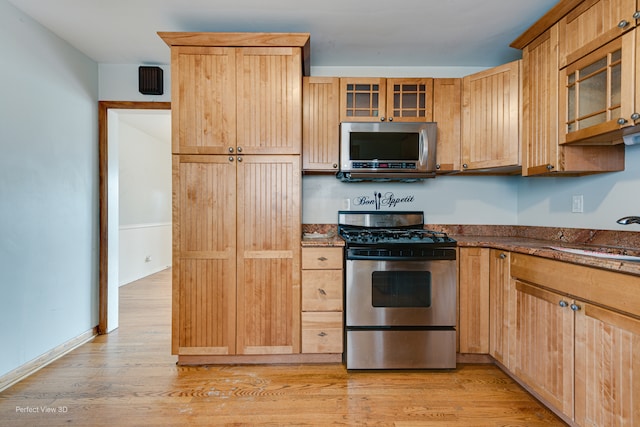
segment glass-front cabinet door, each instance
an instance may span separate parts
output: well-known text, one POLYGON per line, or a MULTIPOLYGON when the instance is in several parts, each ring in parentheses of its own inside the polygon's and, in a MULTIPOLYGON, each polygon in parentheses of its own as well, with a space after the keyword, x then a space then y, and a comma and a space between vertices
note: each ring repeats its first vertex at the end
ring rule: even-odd
POLYGON ((429 78, 421 79, 409 78, 411 79, 387 79, 387 112, 389 121, 428 122, 433 120, 433 79, 429 78))
POLYGON ((634 88, 635 76, 635 31, 632 31, 568 66, 561 73, 561 88, 564 95, 564 101, 561 105, 560 118, 560 143, 613 144, 621 143, 622 129, 635 125, 640 116, 635 110, 634 88))
POLYGON ((340 122, 361 122, 382 121, 386 120, 385 100, 386 90, 386 79, 382 78, 340 78, 340 122))

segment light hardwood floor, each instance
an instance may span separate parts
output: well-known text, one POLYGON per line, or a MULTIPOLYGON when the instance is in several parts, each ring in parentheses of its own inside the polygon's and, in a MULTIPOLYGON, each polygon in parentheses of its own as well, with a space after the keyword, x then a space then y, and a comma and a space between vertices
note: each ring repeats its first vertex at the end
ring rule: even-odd
POLYGON ((560 426, 565 425, 495 366, 486 365, 459 365, 455 371, 396 371, 348 372, 340 365, 215 366, 181 367, 175 365, 176 357, 170 355, 170 269, 120 288, 120 328, 111 334, 98 337, 0 394, 0 426, 44 426, 69 425, 102 426, 225 425, 323 425, 430 426, 560 426))

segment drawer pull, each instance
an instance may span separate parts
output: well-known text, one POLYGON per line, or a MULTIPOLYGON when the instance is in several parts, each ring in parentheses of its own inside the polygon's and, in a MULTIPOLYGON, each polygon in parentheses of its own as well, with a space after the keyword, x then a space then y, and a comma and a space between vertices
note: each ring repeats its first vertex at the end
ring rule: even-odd
POLYGON ((318 292, 322 295, 327 295, 326 291, 324 289, 320 288, 318 288, 318 292))
POLYGON ((317 259, 320 261, 327 261, 327 258, 323 256, 322 256, 317 259))
POLYGON ((320 332, 318 335, 318 336, 323 337, 327 335, 325 332, 320 332))

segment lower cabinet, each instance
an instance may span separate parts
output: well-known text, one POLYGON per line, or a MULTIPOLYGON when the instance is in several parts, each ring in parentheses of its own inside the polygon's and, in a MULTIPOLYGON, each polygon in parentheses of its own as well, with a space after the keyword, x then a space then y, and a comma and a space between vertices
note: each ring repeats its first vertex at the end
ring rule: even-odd
POLYGON ((510 265, 510 253, 506 251, 491 249, 489 257, 489 354, 506 368, 510 368, 514 354, 514 349, 510 344, 514 342, 515 326, 515 289, 511 282, 510 265))
POLYGON ((516 322, 514 342, 510 343, 515 349, 515 362, 508 370, 568 421, 577 426, 640 426, 640 311, 640 278, 623 274, 520 254, 511 254, 511 272, 516 293, 516 322), (588 301, 617 304, 619 300, 633 312, 628 315, 588 301), (626 292, 626 297, 615 294, 626 292))
POLYGON ((549 404, 570 418, 573 418, 574 346, 573 332, 574 326, 574 314, 569 308, 570 300, 558 294, 516 280, 516 313, 515 348, 515 364, 509 369, 549 404))
POLYGON ((302 353, 343 353, 343 249, 339 247, 304 247, 302 251, 302 334, 301 343, 302 353))
POLYGON ((489 260, 490 248, 462 247, 459 251, 459 287, 458 298, 459 310, 457 330, 458 340, 458 353, 485 354, 489 353, 489 260))
POLYGON ((575 314, 575 423, 581 426, 640 426, 640 320, 585 303, 575 314))

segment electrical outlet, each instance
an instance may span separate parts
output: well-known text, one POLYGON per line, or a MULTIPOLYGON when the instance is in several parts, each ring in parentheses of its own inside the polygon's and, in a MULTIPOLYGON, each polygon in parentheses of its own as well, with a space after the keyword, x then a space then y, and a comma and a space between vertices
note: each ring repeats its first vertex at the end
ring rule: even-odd
POLYGON ((572 212, 575 213, 583 213, 583 195, 573 195, 572 198, 572 212))

